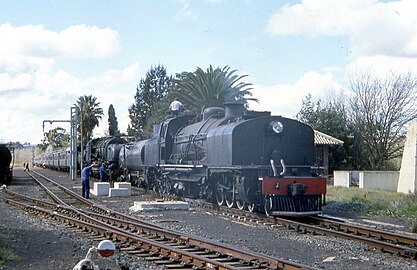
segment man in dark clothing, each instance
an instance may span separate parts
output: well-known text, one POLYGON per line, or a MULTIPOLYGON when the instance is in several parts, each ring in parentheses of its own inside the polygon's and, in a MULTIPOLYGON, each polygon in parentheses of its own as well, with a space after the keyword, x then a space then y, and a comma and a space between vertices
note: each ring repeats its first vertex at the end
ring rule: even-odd
POLYGON ((82 170, 81 174, 82 184, 82 196, 87 199, 89 199, 89 192, 90 186, 89 182, 91 170, 92 165, 87 164, 82 170))
POLYGON ((108 175, 106 167, 104 163, 103 162, 99 169, 100 178, 100 182, 105 182, 107 178, 107 174, 108 175))
POLYGON ((118 173, 117 166, 115 163, 111 163, 109 166, 109 174, 110 182, 113 182, 118 177, 118 173))

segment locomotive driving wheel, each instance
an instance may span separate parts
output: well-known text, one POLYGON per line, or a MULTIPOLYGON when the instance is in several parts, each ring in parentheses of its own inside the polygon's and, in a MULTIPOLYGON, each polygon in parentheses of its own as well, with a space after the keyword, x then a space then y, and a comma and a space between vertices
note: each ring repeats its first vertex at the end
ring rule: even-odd
POLYGON ((223 192, 216 192, 216 201, 219 206, 222 206, 224 203, 224 196, 223 192))
POLYGON ((253 203, 248 203, 247 206, 249 212, 254 212, 255 210, 255 205, 257 204, 253 203))
POLYGON ((236 200, 236 205, 239 210, 244 210, 246 208, 247 204, 241 200, 239 199, 236 200))
POLYGON ((216 185, 216 200, 218 205, 221 206, 225 203, 230 208, 234 207, 235 203, 235 188, 233 183, 233 179, 228 178, 227 176, 223 175, 218 181, 216 185))
POLYGON ((222 206, 224 203, 224 179, 220 179, 216 184, 216 190, 215 195, 217 204, 220 206, 222 206))
POLYGON ((223 180, 225 181, 225 185, 224 196, 226 203, 226 204, 229 208, 233 208, 235 204, 236 195, 235 194, 235 186, 233 180, 233 179, 224 177, 226 178, 223 180))
POLYGON ((226 204, 229 208, 233 208, 235 204, 234 193, 232 192, 228 192, 226 193, 225 194, 225 198, 226 204))

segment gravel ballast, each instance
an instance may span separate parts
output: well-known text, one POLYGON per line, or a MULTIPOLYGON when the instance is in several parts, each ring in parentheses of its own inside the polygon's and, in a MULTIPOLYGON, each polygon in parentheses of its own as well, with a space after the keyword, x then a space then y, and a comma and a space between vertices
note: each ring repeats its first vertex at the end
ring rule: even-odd
MULTIPOLYGON (((266 225, 251 223, 242 223, 223 216, 217 213, 197 208, 185 211, 128 212, 134 201, 148 200, 153 197, 149 194, 141 194, 134 192, 133 196, 126 198, 92 197, 91 199, 114 209, 168 228, 195 235, 232 246, 257 252, 278 258, 296 262, 323 269, 417 269, 417 264, 415 260, 402 258, 375 250, 364 244, 357 242, 323 236, 301 234, 282 228, 272 228, 266 225)), ((0 231, 4 236, 2 240, 22 258, 18 261, 8 261, 5 269, 70 269, 85 256, 89 247, 97 245, 84 234, 29 214, 5 204, 1 202, 0 207, 1 220, 0 231)), ((162 269, 162 268, 138 258, 122 253, 118 253, 106 261, 96 259, 101 268, 106 264, 111 269, 119 269, 123 266, 127 266, 131 269, 162 269)), ((16 179, 9 188, 16 192, 29 194, 38 190, 36 185, 29 184, 31 180, 23 171, 18 168, 14 171, 16 179)), ((334 215, 339 213, 341 217, 345 217, 359 221, 364 218, 373 219, 369 217, 355 217, 349 209, 353 206, 329 202, 325 209, 326 213, 334 215)), ((37 169, 46 174, 53 175, 64 185, 79 193, 80 183, 71 181, 60 173, 37 169)), ((410 226, 409 220, 395 220, 388 218, 379 217, 377 221, 389 223, 394 222, 404 230, 408 230, 410 226)))

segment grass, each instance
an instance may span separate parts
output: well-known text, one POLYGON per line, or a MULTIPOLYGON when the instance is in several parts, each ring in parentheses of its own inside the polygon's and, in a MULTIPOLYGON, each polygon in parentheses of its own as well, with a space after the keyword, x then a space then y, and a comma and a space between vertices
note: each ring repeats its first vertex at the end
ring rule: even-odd
POLYGON ((380 215, 396 217, 405 217, 417 219, 417 193, 411 194, 406 194, 381 190, 365 189, 361 189, 354 187, 347 188, 341 187, 328 186, 326 201, 342 201, 354 203, 362 205, 365 212, 372 215, 380 215))
POLYGON ((3 238, 7 237, 0 233, 0 269, 3 269, 4 267, 5 262, 11 260, 19 260, 19 257, 15 254, 14 254, 12 250, 6 246, 3 242, 3 238))

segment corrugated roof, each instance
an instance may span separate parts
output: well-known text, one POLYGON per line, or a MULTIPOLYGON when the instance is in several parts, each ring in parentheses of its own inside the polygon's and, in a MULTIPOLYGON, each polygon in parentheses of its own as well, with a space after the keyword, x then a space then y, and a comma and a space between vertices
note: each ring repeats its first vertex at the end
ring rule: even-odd
POLYGON ((314 130, 314 141, 316 145, 343 145, 344 142, 329 135, 323 133, 316 130, 314 130))

